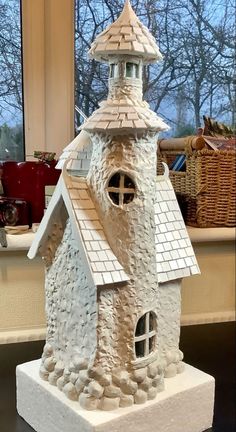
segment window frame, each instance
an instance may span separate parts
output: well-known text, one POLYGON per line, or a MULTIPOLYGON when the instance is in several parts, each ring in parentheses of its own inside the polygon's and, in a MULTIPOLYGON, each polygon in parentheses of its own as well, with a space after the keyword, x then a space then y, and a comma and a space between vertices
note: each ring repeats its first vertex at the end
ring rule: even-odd
POLYGON ((109 79, 114 79, 119 78, 119 68, 117 63, 110 63, 110 68, 109 79))
POLYGON ((109 179, 107 183, 106 189, 109 199, 112 203, 115 206, 121 208, 125 208, 123 207, 129 205, 135 200, 137 188, 136 184, 133 178, 127 173, 121 170, 116 170, 118 171, 113 172, 109 179), (120 177, 119 182, 119 186, 109 186, 109 184, 112 178, 118 174, 120 177), (125 187, 125 177, 126 177, 131 180, 134 185, 134 188, 125 187), (129 202, 128 203, 124 202, 124 198, 125 194, 131 194, 133 195, 133 199, 129 202), (114 202, 110 195, 110 193, 114 193, 118 194, 118 199, 119 203, 117 204, 114 202))
POLYGON ((149 356, 152 355, 155 350, 156 345, 157 325, 157 318, 155 312, 151 310, 145 312, 137 321, 135 329, 134 342, 134 347, 135 355, 137 360, 141 360, 144 359, 149 356), (144 333, 140 335, 136 335, 138 324, 144 317, 145 321, 145 326, 144 333), (144 355, 140 356, 137 355, 136 344, 140 342, 144 342, 144 355), (150 330, 150 317, 152 313, 154 320, 154 326, 153 330, 150 330), (154 342, 152 345, 152 349, 150 350, 149 342, 153 339, 151 338, 154 338, 154 342))
MULTIPOLYGON (((23 160, 26 160, 25 159, 26 154, 25 133, 25 120, 24 116, 25 112, 24 101, 24 84, 23 63, 23 33, 22 12, 22 1, 24 0, 18 0, 19 2, 19 16, 18 20, 20 28, 19 34, 20 38, 20 53, 21 57, 20 59, 21 73, 20 71, 21 77, 21 83, 19 87, 21 89, 22 109, 22 123, 18 123, 23 126, 22 127, 22 147, 23 145, 22 152, 23 160)), ((2 160, 0 157, 0 163, 9 162, 7 161, 13 162, 17 162, 22 161, 22 159, 12 159, 10 156, 9 160, 7 157, 7 159, 3 158, 2 160)), ((5 123, 4 121, 0 127, 4 127, 5 123)), ((18 124, 14 125, 18 127, 18 124)), ((8 127, 8 124, 5 125, 8 127)))
POLYGON ((125 78, 130 79, 140 79, 140 63, 139 63, 132 61, 127 61, 125 64, 125 78), (131 74, 131 76, 127 76, 127 64, 132 65, 131 74))

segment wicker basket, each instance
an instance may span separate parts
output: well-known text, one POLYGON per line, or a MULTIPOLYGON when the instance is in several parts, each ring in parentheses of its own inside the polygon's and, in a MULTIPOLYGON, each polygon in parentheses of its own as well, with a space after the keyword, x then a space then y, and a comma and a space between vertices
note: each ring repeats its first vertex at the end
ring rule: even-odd
MULTIPOLYGON (((200 227, 236 227, 236 153, 232 151, 221 150, 217 151, 205 149, 199 150, 193 150, 188 144, 182 152, 186 154, 186 172, 180 172, 170 171, 170 178, 180 203, 185 221, 188 225, 200 227)), ((157 171, 159 174, 164 170, 161 167, 161 161, 165 162, 169 165, 180 152, 175 150, 158 151, 158 164, 157 171)))

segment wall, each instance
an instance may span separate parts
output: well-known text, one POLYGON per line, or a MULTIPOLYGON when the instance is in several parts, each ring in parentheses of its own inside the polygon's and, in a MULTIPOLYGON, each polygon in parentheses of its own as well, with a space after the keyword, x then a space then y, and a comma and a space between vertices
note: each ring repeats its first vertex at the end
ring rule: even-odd
POLYGON ((33 261, 29 261, 26 255, 26 251, 8 251, 0 252, 0 343, 8 339, 8 337, 14 341, 40 338, 45 326, 44 301, 44 291, 43 287, 44 275, 44 269, 42 263, 41 258, 37 258, 33 261), (34 336, 30 337, 30 332, 34 336))
POLYGON ((234 241, 220 241, 216 242, 195 243, 193 244, 200 268, 201 272, 201 276, 194 276, 183 280, 182 289, 182 324, 195 323, 199 323, 219 321, 229 321, 235 319, 235 246, 234 241))
MULTIPOLYGON (((40 257, 30 261, 26 256, 26 251, 5 251, 0 251, 0 342, 23 340, 36 340, 44 337, 45 331, 44 304, 44 267, 40 257)), ((182 298, 182 325, 210 322, 230 321, 235 319, 235 245, 233 239, 229 241, 197 243, 193 244, 202 273, 200 276, 194 276, 183 281, 182 298)))

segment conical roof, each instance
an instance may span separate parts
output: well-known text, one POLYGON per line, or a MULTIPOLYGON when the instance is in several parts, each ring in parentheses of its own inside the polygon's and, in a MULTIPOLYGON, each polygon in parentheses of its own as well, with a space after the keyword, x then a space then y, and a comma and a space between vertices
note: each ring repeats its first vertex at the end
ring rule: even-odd
POLYGON ((129 0, 126 0, 123 10, 119 18, 99 35, 92 44, 89 53, 91 57, 101 61, 108 62, 111 55, 125 54, 132 55, 136 55, 143 58, 144 63, 152 63, 162 58, 161 54, 154 38, 146 27, 139 20, 131 6, 129 0))
POLYGON ((110 133, 125 133, 133 131, 139 132, 148 131, 163 131, 169 129, 162 119, 156 115, 156 113, 151 110, 147 102, 143 101, 133 101, 128 104, 120 101, 110 99, 100 103, 100 108, 95 111, 83 124, 80 129, 89 132, 93 132, 98 131, 110 133))

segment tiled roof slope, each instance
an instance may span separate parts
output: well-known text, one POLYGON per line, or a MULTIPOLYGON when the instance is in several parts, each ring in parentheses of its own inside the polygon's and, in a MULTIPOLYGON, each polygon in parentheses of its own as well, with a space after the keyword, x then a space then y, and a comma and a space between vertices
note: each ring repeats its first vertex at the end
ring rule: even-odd
POLYGON ((161 118, 156 115, 149 107, 148 103, 144 101, 131 100, 127 97, 119 100, 115 99, 111 99, 107 101, 103 101, 100 108, 95 111, 80 128, 89 132, 95 131, 120 132, 118 133, 125 132, 132 129, 136 132, 147 130, 160 131, 169 129, 168 127, 161 118))
POLYGON ((112 283, 129 281, 129 278, 113 253, 107 241, 98 215, 90 195, 86 179, 66 175, 65 180, 68 193, 72 204, 73 210, 77 223, 77 228, 81 234, 84 247, 92 270, 94 281, 96 285, 104 285, 112 283))
POLYGON ((154 38, 149 31, 140 21, 133 10, 128 0, 127 0, 123 10, 119 18, 99 35, 92 44, 89 53, 91 57, 101 61, 109 61, 109 56, 113 54, 126 54, 137 55, 143 58, 144 62, 149 63, 155 62, 163 57, 162 56, 154 38))
POLYGON ((87 132, 81 131, 76 137, 63 151, 60 157, 56 166, 57 169, 62 169, 65 163, 69 158, 69 162, 67 164, 67 169, 77 172, 77 175, 86 176, 88 172, 90 164, 92 153, 92 142, 87 132))
POLYGON ((156 250, 156 258, 158 278, 159 283, 165 282, 192 275, 199 274, 200 272, 192 246, 187 231, 175 194, 172 184, 168 177, 164 176, 157 176, 157 188, 155 204, 155 216, 156 232, 155 236, 156 250))

